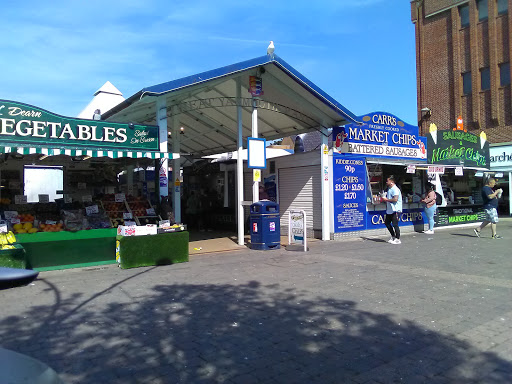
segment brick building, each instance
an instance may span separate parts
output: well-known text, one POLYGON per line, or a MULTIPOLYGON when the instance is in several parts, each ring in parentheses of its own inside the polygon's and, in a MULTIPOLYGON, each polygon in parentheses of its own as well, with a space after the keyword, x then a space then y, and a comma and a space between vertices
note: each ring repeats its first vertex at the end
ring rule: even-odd
POLYGON ((462 116, 465 128, 474 133, 484 130, 490 143, 512 142, 512 94, 510 82, 511 76, 510 58, 512 57, 512 19, 509 15, 512 7, 512 0, 412 0, 411 5, 411 19, 415 25, 416 39, 418 118, 422 134, 426 133, 431 122, 435 123, 439 129, 451 129, 456 127, 458 116, 462 116))

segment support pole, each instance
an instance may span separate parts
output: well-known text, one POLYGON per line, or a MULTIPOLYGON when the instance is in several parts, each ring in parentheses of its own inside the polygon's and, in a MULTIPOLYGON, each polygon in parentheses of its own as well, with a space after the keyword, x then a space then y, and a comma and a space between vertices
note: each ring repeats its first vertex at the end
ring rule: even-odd
POLYGON ((509 172, 509 215, 512 216, 512 200, 510 198, 510 193, 512 190, 512 172, 509 172))
MULTIPOLYGON (((258 99, 254 97, 252 99, 252 137, 254 138, 258 138, 258 114, 257 107, 258 99)), ((253 186, 252 190, 253 194, 253 203, 259 201, 259 182, 253 180, 253 186)), ((254 169, 253 171, 253 176, 254 174, 254 169)))
POLYGON ((321 163, 321 185, 322 207, 322 241, 330 240, 330 214, 331 210, 330 203, 330 191, 329 184, 330 186, 329 176, 330 170, 328 140, 328 132, 327 128, 321 128, 322 136, 322 141, 320 149, 321 163))
POLYGON ((243 160, 242 158, 243 142, 242 132, 243 134, 242 117, 241 92, 241 79, 238 77, 236 81, 237 115, 238 136, 237 137, 237 170, 236 174, 237 196, 237 200, 236 204, 237 210, 238 242, 239 245, 244 245, 244 212, 242 203, 243 201, 243 160))
MULTIPOLYGON (((177 223, 181 223, 181 187, 180 182, 181 166, 181 162, 180 158, 172 159, 172 180, 170 180, 172 191, 173 191, 172 196, 174 216, 177 223)), ((171 135, 172 143, 172 149, 173 153, 180 153, 180 125, 179 116, 176 114, 172 116, 172 131, 171 135)))
MULTIPOLYGON (((164 96, 159 96, 156 101, 156 119, 159 129, 159 142, 160 140, 159 148, 160 152, 168 152, 168 136, 167 113, 167 109, 166 100, 164 96)), ((158 174, 159 175, 155 174, 155 183, 159 183, 159 198, 161 204, 162 199, 168 196, 168 160, 165 158, 162 164, 160 170, 157 169, 158 174)))

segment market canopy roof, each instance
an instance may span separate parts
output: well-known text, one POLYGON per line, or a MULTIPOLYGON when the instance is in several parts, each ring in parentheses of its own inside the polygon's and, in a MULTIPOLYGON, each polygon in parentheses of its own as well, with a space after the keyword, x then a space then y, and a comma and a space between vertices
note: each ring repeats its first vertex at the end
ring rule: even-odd
MULTIPOLYGON (((242 91, 241 96, 243 137, 251 137, 251 123, 252 101, 250 91, 250 76, 259 76, 262 80, 263 95, 258 99, 258 136, 270 140, 358 121, 356 116, 276 55, 266 55, 257 58, 153 86, 145 88, 102 115, 103 119, 111 121, 157 125, 156 116, 156 97, 165 97, 168 117, 179 114, 179 124, 183 129, 183 133, 180 137, 180 152, 203 156, 236 150, 237 134, 237 80, 240 79, 242 91)), ((169 132, 172 119, 168 119, 169 132)))
POLYGON ((108 157, 113 159, 122 158, 143 158, 158 159, 162 158, 173 159, 173 154, 176 159, 180 155, 165 152, 145 151, 133 151, 97 150, 75 149, 53 148, 35 146, 37 147, 16 147, 0 146, 0 153, 16 153, 22 155, 26 155, 39 154, 49 156, 55 156, 62 155, 73 156, 102 157, 108 157))

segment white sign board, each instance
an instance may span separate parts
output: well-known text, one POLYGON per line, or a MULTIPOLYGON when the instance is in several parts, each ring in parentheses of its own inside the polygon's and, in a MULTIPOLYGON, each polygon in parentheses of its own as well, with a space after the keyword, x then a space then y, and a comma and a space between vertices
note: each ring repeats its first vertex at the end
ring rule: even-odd
POLYGON ((289 244, 303 244, 304 248, 304 251, 307 251, 307 237, 306 218, 306 214, 304 210, 289 210, 289 218, 288 239, 289 244))
POLYGON ((248 168, 266 168, 266 140, 262 138, 254 138, 250 137, 247 139, 248 151, 248 168))
POLYGON ((456 167, 455 170, 455 175, 458 176, 463 176, 463 167, 456 167))
POLYGON ((98 205, 90 205, 92 206, 88 206, 84 209, 86 209, 86 214, 89 216, 93 214, 95 214, 99 213, 98 205))
POLYGON ((440 174, 444 174, 445 170, 445 167, 443 166, 433 165, 429 165, 428 168, 428 173, 434 174, 436 173, 440 174))
POLYGON ((49 203, 49 195, 47 194, 39 194, 38 197, 39 203, 49 203))
POLYGON ((123 202, 127 199, 126 198, 124 193, 118 193, 120 194, 115 194, 115 202, 123 202))
POLYGON ((27 202, 27 195, 15 195, 15 204, 26 204, 27 202))

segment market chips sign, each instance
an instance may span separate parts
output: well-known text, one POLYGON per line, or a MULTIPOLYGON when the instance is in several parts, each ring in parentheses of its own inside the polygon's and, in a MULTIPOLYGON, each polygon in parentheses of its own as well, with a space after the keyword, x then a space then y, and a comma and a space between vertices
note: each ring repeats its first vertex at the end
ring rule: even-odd
POLYGON ((374 112, 357 118, 363 123, 361 124, 350 124, 343 127, 333 127, 333 153, 339 153, 363 155, 370 157, 378 157, 399 158, 419 160, 427 160, 426 143, 426 137, 420 137, 418 127, 407 124, 402 121, 395 116, 384 112, 374 112))
POLYGON ((486 134, 483 132, 478 136, 469 132, 465 132, 462 130, 438 130, 435 124, 431 124, 428 139, 428 163, 433 164, 456 165, 462 165, 468 167, 489 168, 490 164, 490 158, 489 143, 486 138, 486 134))
POLYGON ((25 104, 11 101, 0 100, 0 145, 14 146, 18 145, 40 145, 73 148, 81 148, 123 150, 159 150, 159 134, 158 127, 142 125, 80 119, 60 116, 39 108, 25 104))

